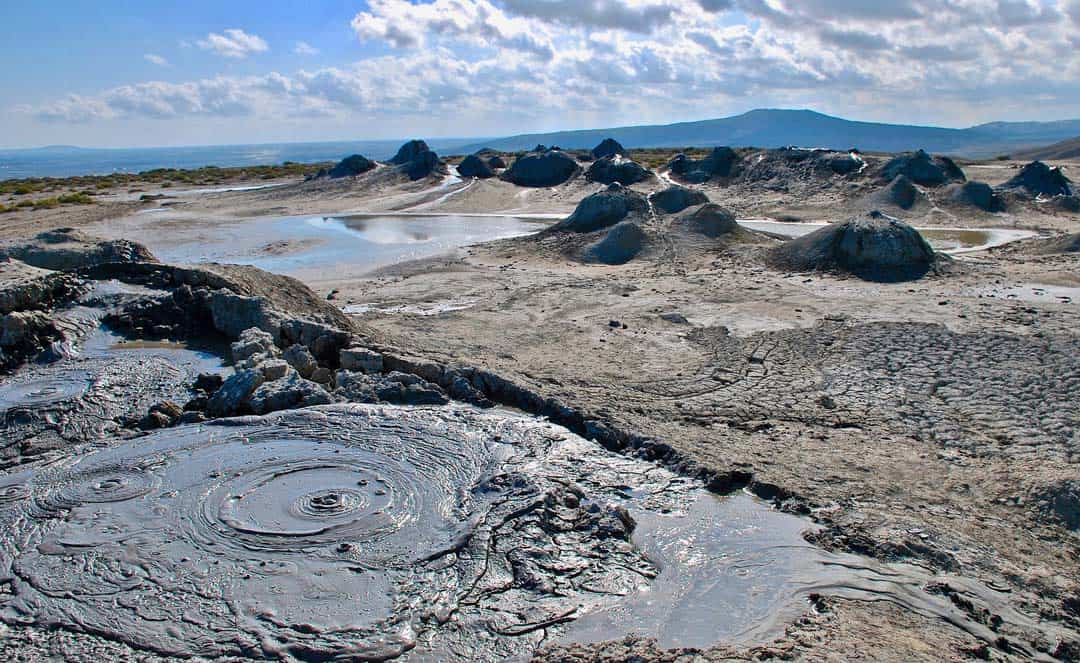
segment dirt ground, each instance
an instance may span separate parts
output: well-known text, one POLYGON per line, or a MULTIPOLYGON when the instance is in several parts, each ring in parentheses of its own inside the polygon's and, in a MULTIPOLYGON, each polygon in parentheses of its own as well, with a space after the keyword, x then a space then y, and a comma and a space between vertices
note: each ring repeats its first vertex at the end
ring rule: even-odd
MULTIPOLYGON (((829 274, 784 273, 767 268, 754 249, 671 248, 621 266, 583 264, 526 237, 471 247, 441 258, 399 265, 356 280, 320 279, 315 286, 323 296, 336 289, 338 301, 375 304, 377 308, 464 303, 438 315, 367 313, 358 317, 381 341, 439 361, 486 367, 544 395, 566 401, 618 428, 654 439, 701 465, 750 477, 749 486, 789 510, 805 513, 824 526, 817 544, 981 581, 1041 625, 1038 633, 1002 630, 999 643, 985 643, 959 625, 883 602, 864 602, 824 596, 781 639, 755 650, 660 651, 645 641, 569 648, 544 654, 549 660, 745 660, 753 657, 810 660, 1024 660, 1035 654, 1071 661, 1080 658, 1080 515, 1080 254, 1037 256, 1024 243, 963 256, 954 272, 907 283, 882 284, 829 274)), ((205 227, 234 218, 369 211, 565 214, 598 186, 579 179, 554 189, 522 189, 500 181, 403 183, 375 177, 360 182, 286 183, 268 189, 166 198, 145 203, 116 196, 96 205, 6 214, 0 220, 3 238, 25 236, 50 227, 74 226, 151 245, 177 227, 205 227), (159 206, 168 212, 135 215, 159 206)), ((842 219, 863 192, 855 187, 816 188, 807 183, 780 187, 703 187, 712 199, 744 218, 842 219)), ((993 214, 934 205, 910 222, 954 227, 1031 229, 1050 234, 1080 231, 1079 216, 1036 203, 993 214)), ((996 184, 1009 178, 1019 163, 964 164, 968 177, 996 184)), ((991 625, 995 617, 978 604, 964 607, 972 620, 991 625)), ((668 185, 662 178, 635 186, 643 191, 668 185)), ((1064 164, 1076 180, 1080 164, 1064 164)))

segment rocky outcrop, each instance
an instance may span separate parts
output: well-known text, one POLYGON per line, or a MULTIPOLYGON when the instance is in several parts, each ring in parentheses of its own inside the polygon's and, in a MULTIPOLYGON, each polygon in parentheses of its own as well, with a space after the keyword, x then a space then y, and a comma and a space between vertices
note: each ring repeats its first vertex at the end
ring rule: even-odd
POLYGON ((520 186, 533 187, 550 187, 559 185, 564 183, 579 173, 581 169, 575 159, 559 150, 550 150, 546 149, 529 153, 517 158, 511 167, 504 171, 500 177, 504 180, 520 186))
POLYGON ((1004 211, 1006 207, 1005 202, 998 196, 990 185, 982 182, 971 181, 960 184, 952 184, 946 190, 946 198, 955 205, 975 207, 983 211, 995 213, 1004 211))
POLYGON ((80 295, 84 290, 81 280, 73 275, 51 271, 30 266, 20 261, 11 259, 0 259, 0 314, 6 314, 14 311, 31 310, 47 310, 59 304, 68 302, 80 295))
POLYGON ((1071 180, 1067 178, 1060 167, 1051 167, 1041 161, 1035 161, 1025 165, 1018 174, 1000 186, 999 189, 1021 192, 1036 196, 1068 196, 1072 194, 1071 180))
POLYGON ((795 271, 813 271, 822 270, 846 272, 872 281, 897 281, 917 279, 930 271, 938 260, 937 255, 917 230, 898 220, 876 211, 867 215, 832 224, 809 234, 789 241, 770 251, 769 262, 779 269, 795 271))
POLYGON ((662 190, 650 194, 648 199, 652 206, 661 213, 672 214, 680 212, 689 207, 701 205, 709 202, 708 196, 700 191, 676 185, 674 185, 662 190))
POLYGON ((703 183, 715 178, 720 178, 732 176, 739 161, 738 154, 729 147, 716 147, 706 158, 699 160, 692 160, 684 154, 678 154, 668 164, 669 171, 673 176, 690 183, 703 183))
POLYGON ((345 370, 340 370, 335 377, 336 387, 335 395, 351 402, 368 403, 384 403, 408 405, 442 405, 449 402, 448 396, 442 388, 415 374, 392 371, 385 375, 375 375, 345 370))
POLYGON ((898 175, 903 175, 909 178, 914 183, 924 186, 938 186, 951 181, 962 182, 966 179, 961 169, 950 158, 939 156, 932 157, 923 150, 899 154, 887 162, 881 169, 879 175, 882 180, 893 181, 898 175))
POLYGON ((593 159, 600 159, 618 156, 629 158, 629 154, 621 144, 612 138, 606 138, 590 151, 593 159))
POLYGON ((652 175, 649 171, 639 164, 620 155, 600 157, 589 167, 586 173, 586 180, 606 184, 618 183, 624 185, 629 185, 649 179, 652 175))
POLYGON ((501 155, 496 154, 487 158, 486 162, 489 167, 493 170, 499 169, 499 170, 507 168, 507 163, 501 155))
POLYGON ((734 214, 720 206, 712 203, 702 205, 686 209, 677 216, 673 222, 673 226, 686 232, 703 236, 714 239, 729 235, 738 234, 743 231, 736 221, 734 214))
POLYGON ((496 175, 490 165, 477 155, 469 155, 457 166, 457 170, 460 176, 482 179, 488 179, 496 175))
POLYGON ((376 168, 377 163, 359 154, 354 154, 343 159, 333 167, 320 169, 311 179, 339 179, 349 177, 355 177, 368 172, 376 168))
POLYGON ((637 223, 628 220, 620 222, 610 228, 600 240, 587 247, 583 255, 584 260, 588 262, 598 262, 611 265, 620 265, 630 261, 644 250, 647 240, 646 232, 637 223))
POLYGON ((0 246, 0 259, 13 258, 35 267, 57 271, 74 271, 105 264, 119 263, 156 262, 156 258, 145 246, 128 240, 103 240, 91 237, 70 227, 43 232, 27 242, 7 242, 0 246))
POLYGON ((50 315, 41 311, 16 311, 0 316, 0 371, 10 370, 42 352, 55 341, 61 339, 63 335, 55 326, 50 315))
POLYGON ((547 232, 559 232, 588 233, 612 226, 632 215, 645 215, 648 211, 648 203, 643 195, 618 184, 611 184, 604 190, 586 197, 578 205, 575 210, 567 219, 549 228, 547 232))
POLYGON ((423 140, 412 140, 401 146, 391 163, 398 167, 399 171, 413 181, 422 179, 434 173, 446 173, 446 167, 435 152, 431 150, 423 140))

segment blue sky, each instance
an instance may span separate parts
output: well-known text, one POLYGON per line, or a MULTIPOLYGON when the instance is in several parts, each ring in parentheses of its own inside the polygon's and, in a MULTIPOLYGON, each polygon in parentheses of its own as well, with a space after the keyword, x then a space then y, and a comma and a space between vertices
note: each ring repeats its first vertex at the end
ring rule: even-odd
POLYGON ((5 128, 0 147, 49 145, 134 146, 486 135, 710 118, 765 106, 805 107, 857 119, 963 126, 996 119, 1059 119, 1080 117, 1080 0, 903 0, 887 3, 835 0, 403 0, 278 2, 192 0, 187 2, 75 1, 9 5, 0 22, 0 121, 5 128))

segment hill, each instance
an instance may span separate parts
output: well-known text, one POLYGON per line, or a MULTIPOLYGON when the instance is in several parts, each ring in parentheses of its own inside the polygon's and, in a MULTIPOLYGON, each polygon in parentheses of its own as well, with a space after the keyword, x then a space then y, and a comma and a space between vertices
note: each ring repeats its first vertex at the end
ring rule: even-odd
POLYGON ((1052 160, 1075 159, 1080 158, 1080 136, 1039 148, 1014 153, 1014 158, 1027 161, 1032 160, 1052 160))
POLYGON ((727 118, 663 125, 652 125, 518 135, 469 145, 460 149, 465 153, 486 147, 509 152, 529 149, 537 144, 554 145, 569 149, 590 149, 604 138, 611 137, 630 148, 672 147, 729 145, 734 146, 776 147, 792 145, 838 149, 857 148, 864 151, 897 152, 922 148, 932 152, 975 158, 985 158, 1020 149, 1028 148, 1080 134, 1080 120, 1053 122, 996 122, 963 129, 853 121, 808 110, 762 109, 727 118))

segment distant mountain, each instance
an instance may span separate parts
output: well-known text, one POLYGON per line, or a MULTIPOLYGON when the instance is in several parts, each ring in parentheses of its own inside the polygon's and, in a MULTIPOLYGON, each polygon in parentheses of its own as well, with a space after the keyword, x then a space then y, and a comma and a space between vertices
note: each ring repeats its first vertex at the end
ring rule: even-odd
POLYGON ((1019 152, 1013 154, 1014 158, 1022 160, 1052 160, 1075 159, 1080 158, 1080 136, 1043 147, 1019 152))
POLYGON ((837 149, 855 148, 870 152, 897 152, 922 148, 932 152, 976 158, 985 158, 1062 139, 1080 134, 1080 120, 1052 122, 997 122, 961 129, 851 121, 807 110, 762 109, 727 118, 663 125, 635 126, 521 135, 475 143, 461 148, 463 154, 487 147, 507 152, 529 149, 538 144, 553 145, 568 149, 585 149, 593 147, 606 137, 613 137, 628 148, 733 146, 778 147, 791 145, 837 149))

